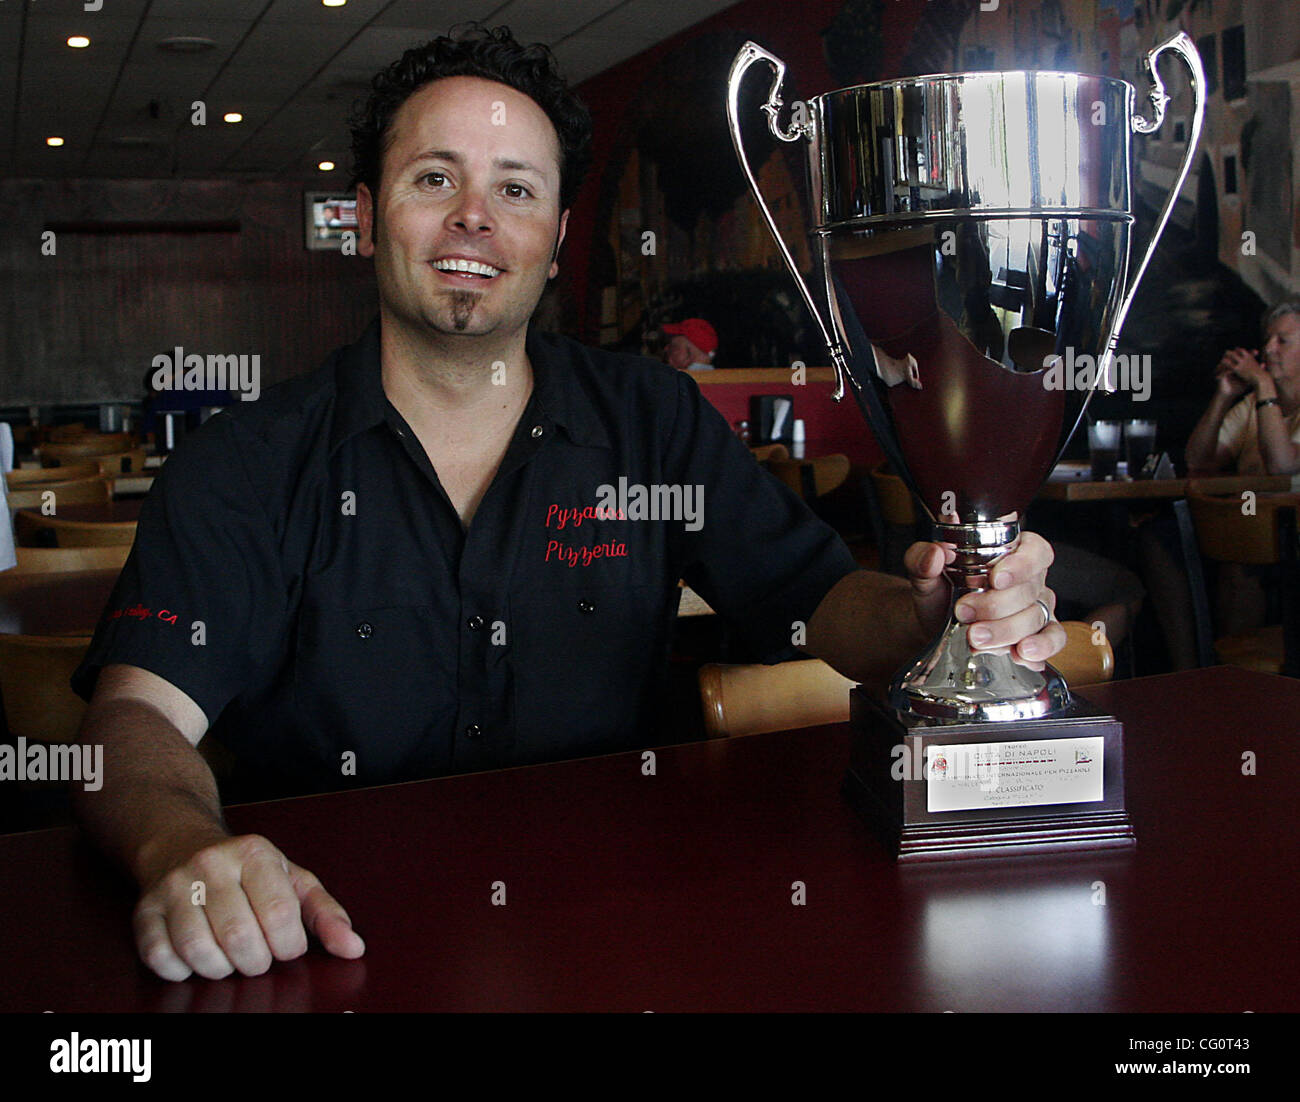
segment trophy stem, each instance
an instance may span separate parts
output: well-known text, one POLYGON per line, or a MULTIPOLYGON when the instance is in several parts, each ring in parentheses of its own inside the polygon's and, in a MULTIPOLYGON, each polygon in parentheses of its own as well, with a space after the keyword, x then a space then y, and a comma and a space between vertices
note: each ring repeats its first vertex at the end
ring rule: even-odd
POLYGON ((920 726, 977 721, 1007 721, 1040 718, 1060 714, 1071 702, 1064 680, 1049 666, 1040 672, 1017 661, 1009 651, 976 651, 967 639, 967 626, 956 619, 953 609, 962 595, 987 589, 991 567, 1019 544, 1019 525, 1015 521, 971 524, 935 524, 935 540, 955 545, 956 559, 944 569, 953 586, 948 621, 939 638, 921 657, 904 669, 891 685, 889 699, 904 725, 920 726))

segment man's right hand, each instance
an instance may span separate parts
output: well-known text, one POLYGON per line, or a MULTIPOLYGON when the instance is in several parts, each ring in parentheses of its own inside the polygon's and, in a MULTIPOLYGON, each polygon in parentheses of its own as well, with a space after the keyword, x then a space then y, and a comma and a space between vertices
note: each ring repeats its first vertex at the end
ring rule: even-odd
POLYGON ((180 982, 195 973, 210 979, 224 978, 236 971, 249 976, 267 972, 273 960, 292 960, 307 950, 307 932, 313 934, 331 954, 351 960, 364 954, 364 942, 353 930, 349 916, 312 873, 290 862, 268 839, 254 834, 225 838, 204 846, 157 878, 143 893, 133 915, 137 948, 143 961, 161 978, 180 982))

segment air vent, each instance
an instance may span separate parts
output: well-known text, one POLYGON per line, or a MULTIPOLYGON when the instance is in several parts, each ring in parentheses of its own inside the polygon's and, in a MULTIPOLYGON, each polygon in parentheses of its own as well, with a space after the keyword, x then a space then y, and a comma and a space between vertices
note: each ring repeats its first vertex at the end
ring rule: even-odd
POLYGON ((158 48, 165 51, 179 53, 201 53, 215 48, 217 44, 214 40, 199 36, 174 36, 160 40, 157 44, 158 48))

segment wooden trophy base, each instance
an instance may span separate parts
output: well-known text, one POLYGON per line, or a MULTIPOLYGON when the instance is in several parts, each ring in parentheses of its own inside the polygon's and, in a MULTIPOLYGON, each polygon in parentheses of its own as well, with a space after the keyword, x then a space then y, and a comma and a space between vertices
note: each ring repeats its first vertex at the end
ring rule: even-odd
POLYGON ((851 690, 852 756, 843 791, 857 811, 879 832, 899 863, 1132 847, 1136 841, 1124 802, 1122 726, 1115 717, 1100 714, 1076 697, 1063 716, 1023 721, 909 727, 860 688, 851 690))

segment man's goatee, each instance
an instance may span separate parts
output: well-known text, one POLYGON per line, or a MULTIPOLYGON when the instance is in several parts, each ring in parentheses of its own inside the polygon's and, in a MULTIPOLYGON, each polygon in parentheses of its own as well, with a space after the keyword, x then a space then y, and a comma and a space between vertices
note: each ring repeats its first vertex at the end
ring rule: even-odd
POLYGON ((468 291, 453 291, 451 301, 453 326, 458 331, 466 330, 479 297, 477 293, 468 291))

